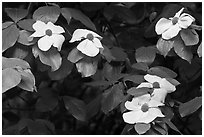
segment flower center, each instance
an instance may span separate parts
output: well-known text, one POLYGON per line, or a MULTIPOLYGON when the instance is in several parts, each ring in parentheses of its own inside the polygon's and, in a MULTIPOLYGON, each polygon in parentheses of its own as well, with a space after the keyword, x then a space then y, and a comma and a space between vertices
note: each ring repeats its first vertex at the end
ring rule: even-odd
POLYGON ((174 25, 178 22, 179 18, 177 17, 173 17, 172 22, 173 26, 174 25))
POLYGON ((142 105, 141 109, 143 112, 147 112, 149 109, 149 107, 147 103, 146 103, 142 105))
POLYGON ((158 82, 154 82, 153 84, 153 88, 160 88, 160 84, 158 82))
POLYGON ((47 34, 45 35, 51 36, 52 35, 52 31, 49 29, 47 29, 45 33, 47 34))
POLYGON ((87 34, 86 38, 92 41, 94 38, 94 36, 90 33, 88 34, 87 34))

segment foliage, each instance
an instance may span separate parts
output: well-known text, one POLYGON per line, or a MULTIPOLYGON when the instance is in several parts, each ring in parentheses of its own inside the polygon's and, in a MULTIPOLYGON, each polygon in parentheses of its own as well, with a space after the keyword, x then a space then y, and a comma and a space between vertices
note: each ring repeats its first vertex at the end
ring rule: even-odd
POLYGON ((2 129, 4 134, 32 135, 87 134, 155 135, 196 134, 202 134, 202 37, 202 3, 170 3, 112 2, 75 2, 71 3, 55 2, 50 2, 11 3, 3 2, 2 45, 2 129), (168 33, 168 37, 164 37, 164 33, 173 28, 176 24, 180 26, 172 33, 168 33), (187 23, 182 26, 184 18, 187 23), (161 21, 165 22, 162 27, 161 21))

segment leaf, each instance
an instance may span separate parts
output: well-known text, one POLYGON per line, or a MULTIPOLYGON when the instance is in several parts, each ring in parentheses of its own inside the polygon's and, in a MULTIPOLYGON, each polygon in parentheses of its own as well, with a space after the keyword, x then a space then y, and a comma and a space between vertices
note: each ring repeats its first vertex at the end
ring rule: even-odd
POLYGON ((193 55, 190 49, 184 45, 183 40, 182 42, 181 38, 176 38, 174 41, 174 50, 178 56, 179 56, 183 59, 188 61, 190 64, 193 57, 193 55))
POLYGON ((134 63, 132 66, 132 68, 139 70, 147 71, 149 68, 147 64, 142 62, 137 62, 139 63, 134 63))
POLYGON ((202 42, 198 47, 197 52, 198 56, 201 57, 202 57, 202 42))
POLYGON ((173 78, 177 77, 177 74, 173 71, 165 67, 161 66, 155 66, 157 67, 153 67, 148 70, 148 73, 152 75, 156 75, 163 78, 173 78))
POLYGON ((102 86, 107 86, 113 84, 111 82, 103 80, 97 80, 99 81, 95 81, 86 83, 84 84, 95 87, 102 86))
POLYGON ((176 131, 182 135, 182 134, 174 124, 168 119, 164 118, 164 122, 172 129, 176 131))
POLYGON ((181 37, 186 46, 190 46, 198 44, 199 41, 199 37, 197 33, 194 29, 182 29, 180 32, 181 37))
POLYGON ((125 61, 127 59, 127 55, 124 51, 124 49, 118 47, 114 47, 110 49, 111 52, 113 57, 115 58, 114 61, 125 61))
POLYGON ((24 60, 17 58, 8 58, 2 57, 2 69, 11 68, 16 68, 18 66, 24 69, 26 69, 30 68, 30 65, 28 64, 29 63, 24 60))
POLYGON ((153 128, 157 131, 162 135, 167 135, 168 134, 168 130, 166 124, 164 123, 158 123, 154 125, 153 124, 153 128))
POLYGON ((61 12, 63 16, 64 16, 68 23, 68 25, 71 19, 71 18, 75 18, 74 19, 79 21, 87 27, 95 31, 96 31, 96 28, 93 22, 85 15, 80 11, 76 9, 70 8, 61 8, 61 12))
POLYGON ((187 102, 180 105, 179 108, 179 112, 182 118, 183 117, 184 117, 193 113, 199 109, 202 105, 202 97, 197 97, 187 102))
POLYGON ((124 126, 122 133, 121 131, 121 135, 129 135, 129 133, 128 133, 133 127, 133 125, 126 124, 125 128, 124 126))
POLYGON ((60 55, 56 49, 52 48, 49 51, 45 52, 41 51, 38 47, 33 47, 33 52, 34 56, 37 56, 35 57, 39 56, 41 62, 46 65, 51 66, 51 71, 55 71, 59 69, 61 65, 62 61, 61 55, 60 55))
POLYGON ((27 9, 23 9, 11 8, 5 8, 5 11, 10 18, 15 22, 17 22, 27 16, 28 12, 28 10, 27 9))
POLYGON ((137 19, 134 13, 129 9, 124 6, 114 5, 108 5, 110 6, 106 6, 104 9, 103 15, 104 13, 104 15, 109 21, 114 18, 118 18, 120 20, 118 21, 124 22, 130 24, 135 24, 137 23, 137 19))
POLYGON ((75 63, 84 57, 84 54, 80 52, 77 48, 73 48, 75 49, 72 49, 71 53, 70 51, 68 56, 67 59, 73 63, 75 63))
POLYGON ((111 111, 115 108, 122 102, 124 98, 123 89, 122 90, 121 85, 117 84, 111 87, 111 88, 107 90, 103 93, 102 104, 102 108, 101 108, 104 113, 106 114, 111 111))
POLYGON ((152 90, 146 87, 139 88, 133 87, 129 89, 128 88, 127 93, 135 97, 138 97, 148 93, 152 90))
POLYGON ((141 47, 137 49, 135 53, 135 58, 137 62, 141 62, 145 63, 149 65, 153 62, 156 56, 156 50, 151 47, 141 47))
POLYGON ((28 37, 32 34, 31 33, 25 30, 23 30, 19 31, 19 33, 18 42, 24 45, 29 45, 27 46, 35 44, 36 41, 33 41, 33 37, 28 37))
POLYGON ((3 93, 12 88, 16 86, 20 83, 21 79, 21 75, 15 70, 11 68, 7 68, 3 70, 2 71, 2 93, 3 93))
POLYGON ((36 10, 35 11, 33 14, 33 19, 37 21, 38 20, 42 21, 46 23, 50 22, 55 23, 57 21, 60 14, 60 8, 56 6, 45 6, 41 7, 36 10))
POLYGON ((15 22, 10 21, 6 21, 8 22, 4 22, 2 25, 2 29, 4 29, 8 27, 14 23, 15 22))
POLYGON ((112 62, 110 61, 115 60, 115 58, 112 54, 109 48, 104 45, 103 44, 104 49, 100 50, 100 52, 105 58, 108 62, 112 62))
POLYGON ((80 61, 76 63, 76 65, 78 72, 82 74, 82 77, 87 77, 91 76, 95 74, 97 70, 97 63, 98 65, 97 61, 93 61, 89 60, 90 61, 86 60, 80 60, 80 61))
POLYGON ((32 26, 35 22, 35 20, 31 19, 23 19, 25 20, 20 20, 17 24, 19 27, 25 30, 30 31, 34 31, 34 30, 32 26))
POLYGON ((192 24, 188 27, 195 30, 202 30, 202 26, 199 26, 195 24, 192 24))
POLYGON ((159 51, 160 51, 161 55, 163 55, 165 58, 166 56, 171 49, 172 49, 174 45, 174 41, 170 40, 165 40, 161 38, 160 38, 157 43, 156 46, 159 51))
POLYGON ((141 134, 139 135, 146 133, 151 127, 151 125, 150 124, 140 123, 136 123, 134 126, 134 128, 138 134, 141 134))
POLYGON ((62 59, 62 64, 59 69, 53 72, 49 71, 48 74, 52 81, 53 80, 60 80, 66 78, 72 71, 73 65, 74 67, 73 63, 72 63, 69 61, 65 59, 62 59))
POLYGON ((87 114, 86 110, 86 106, 85 103, 81 100, 67 96, 64 96, 63 98, 65 106, 66 109, 78 120, 82 121, 86 121, 86 112, 87 114))
POLYGON ((101 3, 95 2, 97 3, 93 2, 94 3, 90 2, 85 2, 81 3, 81 8, 86 11, 92 12, 96 12, 96 11, 101 9, 106 6, 106 3, 104 2, 99 2, 101 3))
POLYGON ((3 52, 14 45, 16 42, 18 38, 19 34, 19 30, 15 24, 14 24, 12 25, 11 25, 5 29, 3 29, 2 34, 2 52, 3 52))
POLYGON ((131 81, 135 83, 139 84, 144 81, 145 81, 144 78, 144 76, 142 75, 128 75, 130 76, 125 76, 123 80, 126 81, 131 81))
POLYGON ((21 76, 21 81, 18 85, 18 87, 22 88, 23 89, 28 91, 32 91, 36 89, 35 84, 35 78, 31 71, 28 69, 24 70, 19 71, 19 72, 21 76))

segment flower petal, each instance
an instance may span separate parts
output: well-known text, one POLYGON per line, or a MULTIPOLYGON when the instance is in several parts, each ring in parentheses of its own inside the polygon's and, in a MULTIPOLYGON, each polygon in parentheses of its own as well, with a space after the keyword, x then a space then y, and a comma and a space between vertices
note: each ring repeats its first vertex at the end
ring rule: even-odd
POLYGON ((176 89, 176 87, 164 78, 163 78, 160 84, 160 87, 168 91, 168 93, 174 92, 176 89))
POLYGON ((155 75, 146 74, 144 77, 144 79, 150 83, 154 84, 152 83, 156 82, 160 83, 162 80, 163 79, 155 75))
POLYGON ((164 116, 159 108, 150 108, 149 111, 150 114, 155 115, 158 117, 164 117, 164 116))
POLYGON ((47 36, 47 35, 43 37, 38 40, 38 45, 39 49, 43 50, 41 51, 45 51, 49 50, 53 43, 52 38, 51 40, 50 36, 47 36))
POLYGON ((192 23, 193 22, 195 21, 195 18, 190 15, 186 13, 183 13, 178 21, 178 25, 179 24, 181 28, 188 28, 192 23))
POLYGON ((48 22, 46 26, 46 29, 49 29, 53 32, 51 33, 60 34, 65 32, 64 28, 63 28, 60 26, 55 25, 51 22, 48 22))
POLYGON ((138 123, 146 123, 147 124, 153 121, 157 116, 152 114, 150 114, 149 110, 150 110, 149 108, 148 112, 143 112, 143 116, 142 114, 141 117, 135 122, 138 123))
POLYGON ((150 83, 148 82, 142 82, 141 84, 136 87, 138 88, 147 87, 148 88, 152 88, 154 86, 150 83))
POLYGON ((78 44, 80 45, 76 46, 78 47, 76 48, 84 54, 88 56, 92 57, 96 56, 99 52, 99 50, 92 41, 91 41, 87 39, 84 40, 78 44))
POLYGON ((155 103, 157 102, 153 102, 155 101, 163 103, 165 102, 165 98, 166 98, 168 92, 164 89, 158 88, 160 89, 154 89, 153 93, 152 94, 152 99, 151 97, 152 100, 150 101, 153 101, 149 103, 149 104, 153 106, 151 107, 155 107, 153 105, 158 105, 162 106, 159 104, 154 104, 154 103, 155 103), (151 104, 152 102, 153 103, 153 104, 151 104))
MULTIPOLYGON (((139 105, 143 105, 144 103, 148 103, 151 99, 151 98, 150 94, 146 94, 138 97, 134 97, 139 99, 138 100, 139 105)), ((134 98, 133 97, 133 99, 134 99, 134 98)))
POLYGON ((174 17, 178 17, 179 18, 184 9, 183 7, 182 9, 177 12, 174 17))
POLYGON ((103 47, 99 39, 98 38, 94 38, 93 41, 96 47, 100 48, 104 48, 103 47))
POLYGON ((161 101, 157 100, 157 99, 152 97, 150 101, 148 103, 149 107, 153 107, 164 106, 163 102, 162 104, 161 101))
POLYGON ((58 51, 62 51, 61 50, 62 45, 65 40, 64 36, 60 34, 54 34, 50 37, 53 39, 53 46, 59 49, 58 50, 58 51))
POLYGON ((172 24, 171 20, 165 18, 161 18, 157 23, 155 27, 155 30, 158 35, 162 34, 163 33, 167 30, 172 26, 172 24))
POLYGON ((71 43, 76 41, 80 41, 81 39, 86 38, 87 34, 89 34, 90 31, 89 31, 85 29, 79 29, 75 30, 70 41, 69 42, 71 43))
POLYGON ((140 105, 139 107, 138 103, 132 101, 130 102, 131 101, 126 101, 125 103, 125 107, 129 110, 134 110, 138 111, 140 109, 140 105))
POLYGON ((144 113, 140 110, 138 111, 133 111, 127 112, 123 114, 123 118, 125 122, 130 124, 134 124, 139 120, 137 119, 141 119, 140 118, 143 114, 144 113))
POLYGON ((40 21, 36 21, 32 26, 35 31, 30 37, 41 37, 45 35, 45 31, 46 25, 44 22, 40 21))
POLYGON ((168 40, 178 35, 178 34, 181 29, 178 23, 172 26, 166 31, 162 34, 162 38, 168 40))

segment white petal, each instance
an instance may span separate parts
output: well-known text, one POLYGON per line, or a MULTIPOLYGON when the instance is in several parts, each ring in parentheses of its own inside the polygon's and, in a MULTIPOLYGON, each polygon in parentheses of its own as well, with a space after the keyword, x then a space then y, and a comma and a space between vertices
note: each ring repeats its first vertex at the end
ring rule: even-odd
POLYGON ((141 105, 145 104, 143 103, 148 103, 151 99, 151 98, 150 94, 147 94, 137 97, 134 98, 138 98, 138 103, 141 105))
POLYGON ((99 39, 98 38, 94 38, 93 41, 96 47, 100 48, 104 48, 103 47, 99 39))
POLYGON ((80 41, 81 39, 86 38, 87 34, 89 34, 90 31, 89 31, 85 29, 78 29, 76 30, 75 30, 72 36, 72 38, 69 42, 71 43, 76 41, 80 41))
POLYGON ((31 35, 28 37, 41 37, 45 35, 45 31, 36 31, 31 35))
POLYGON ((99 52, 99 49, 95 46, 93 42, 87 39, 83 40, 85 41, 80 42, 78 46, 77 45, 77 49, 83 53, 84 54, 88 56, 92 57, 96 56, 99 52))
POLYGON ((159 108, 150 108, 149 111, 150 114, 155 115, 158 117, 164 117, 164 116, 159 108))
POLYGON ((179 24, 181 28, 188 28, 192 23, 193 22, 196 20, 190 15, 186 13, 183 13, 180 18, 179 17, 178 24, 179 24))
MULTIPOLYGON (((160 89, 154 89, 154 92, 153 90, 151 101, 153 100, 163 103, 165 102, 165 98, 166 98, 168 92, 164 89, 158 88, 160 89)), ((158 105, 157 103, 156 105, 158 105)))
POLYGON ((163 33, 170 28, 172 24, 171 20, 165 18, 161 18, 157 23, 155 27, 155 30, 158 35, 162 34, 163 33))
POLYGON ((146 123, 147 124, 153 121, 157 116, 153 114, 152 114, 149 112, 150 108, 148 111, 148 112, 143 113, 143 114, 137 121, 137 123, 146 123))
POLYGON ((178 23, 172 26, 166 31, 162 34, 162 38, 168 40, 178 35, 178 34, 181 29, 178 23))
POLYGON ((41 51, 45 51, 49 50, 53 43, 52 39, 48 36, 47 35, 43 37, 38 40, 38 45, 39 49, 43 50, 41 51))
POLYGON ((37 21, 32 25, 33 29, 39 33, 45 33, 46 25, 44 22, 40 21, 37 21))
POLYGON ((163 102, 162 104, 161 101, 157 100, 154 98, 152 98, 148 103, 149 107, 153 107, 164 106, 163 102))
POLYGON ((153 84, 155 82, 156 82, 160 83, 161 81, 163 79, 155 75, 146 74, 144 77, 145 80, 153 84))
POLYGON ((130 124, 134 124, 139 120, 137 119, 141 119, 140 118, 143 114, 143 112, 141 111, 129 111, 131 112, 127 112, 123 114, 123 118, 125 122, 130 124))
POLYGON ((178 17, 179 18, 184 9, 183 7, 182 9, 177 12, 174 17, 178 17))
POLYGON ((176 87, 164 78, 163 78, 160 84, 160 87, 168 91, 168 93, 174 92, 176 89, 176 87))
POLYGON ((62 51, 61 50, 62 45, 65 40, 64 36, 59 34, 54 34, 50 37, 53 39, 53 46, 59 49, 58 50, 58 51, 62 51))
POLYGON ((147 82, 142 82, 141 84, 136 87, 139 88, 146 87, 149 88, 153 88, 153 85, 151 83, 147 82))
POLYGON ((53 32, 51 33, 60 34, 65 32, 64 28, 63 28, 60 26, 55 25, 51 22, 48 22, 46 26, 46 29, 49 29, 53 32))
POLYGON ((126 101, 125 103, 125 107, 129 110, 136 110, 136 111, 140 109, 140 105, 139 107, 138 103, 132 101, 130 102, 131 101, 126 101))

